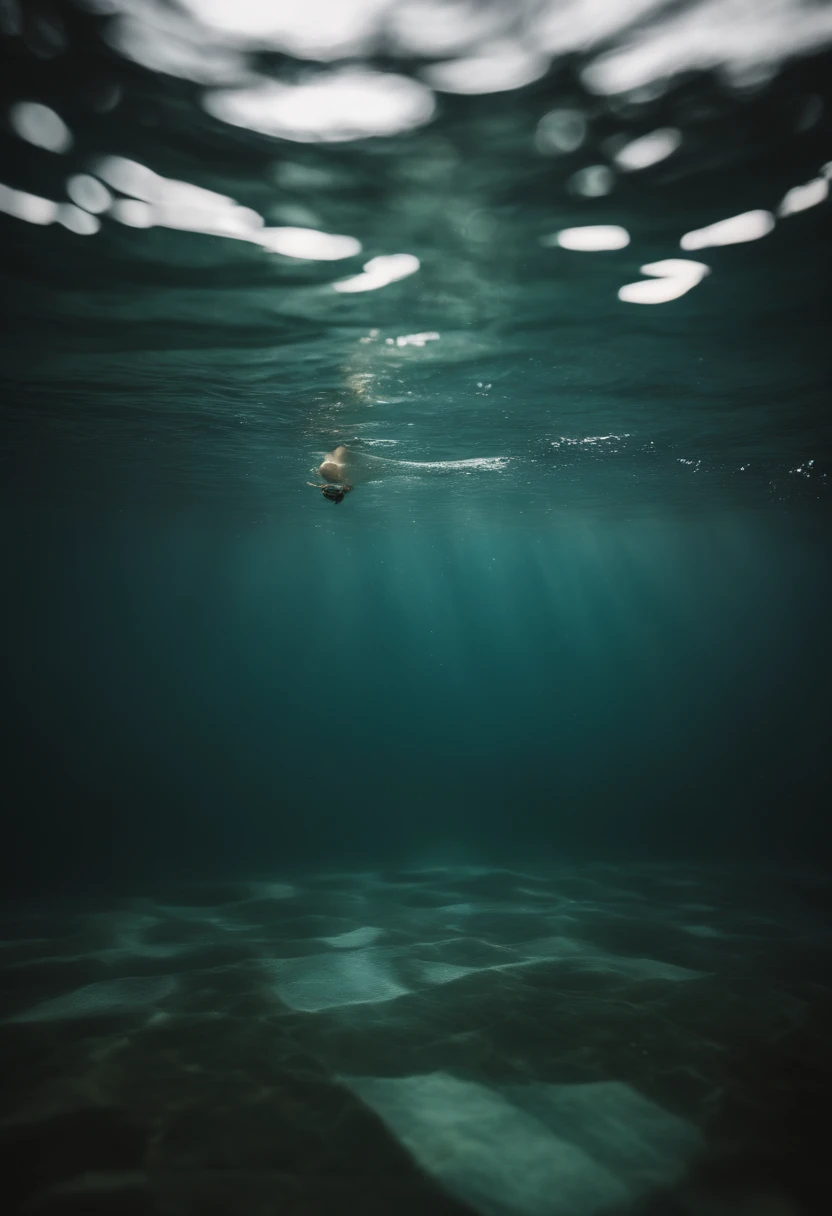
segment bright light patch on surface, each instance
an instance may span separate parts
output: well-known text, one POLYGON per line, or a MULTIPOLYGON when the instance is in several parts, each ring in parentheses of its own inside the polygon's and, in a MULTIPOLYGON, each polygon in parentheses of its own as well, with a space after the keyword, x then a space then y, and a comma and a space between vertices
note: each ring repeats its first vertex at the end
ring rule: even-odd
POLYGON ((128 226, 138 228, 149 228, 153 226, 153 209, 148 203, 137 199, 119 199, 114 202, 110 209, 111 216, 119 222, 128 226))
POLYGON ((440 333, 431 331, 417 334, 398 336, 395 340, 395 345, 400 348, 409 346, 420 347, 424 347, 429 341, 435 341, 440 339, 440 333))
POLYGON ((284 50, 299 58, 326 61, 362 53, 368 39, 373 37, 385 12, 390 6, 390 0, 304 0, 298 3, 275 3, 271 0, 183 0, 183 6, 202 23, 227 38, 238 40, 249 46, 284 50))
POLYGON ((507 467, 510 457, 483 457, 457 460, 433 461, 383 460, 385 458, 376 458, 391 466, 395 465, 402 468, 409 468, 427 471, 445 472, 500 471, 507 467))
POLYGON ((611 169, 604 165, 594 165, 579 170, 569 178, 567 185, 572 192, 589 198, 605 196, 611 192, 615 183, 615 176, 611 169))
POLYGON ((446 0, 442 5, 438 20, 436 0, 408 0, 404 3, 391 0, 385 18, 385 30, 391 41, 406 55, 440 58, 459 54, 499 34, 507 25, 506 14, 498 5, 483 5, 474 0, 446 0))
POLYGON ((706 264, 684 259, 667 259, 640 266, 640 272, 651 277, 619 288, 618 297, 623 302, 642 304, 659 304, 671 301, 684 295, 700 282, 711 270, 706 264))
POLYGON ((777 215, 781 218, 803 211, 824 202, 829 197, 829 186, 826 177, 819 177, 803 185, 792 188, 786 193, 777 210, 777 215))
POLYGON ((435 103, 431 90, 424 84, 399 75, 355 68, 347 68, 319 75, 303 84, 288 85, 266 80, 250 88, 208 92, 203 101, 206 110, 221 121, 264 134, 300 142, 340 142, 376 136, 389 136, 413 129, 427 122, 433 115, 435 103))
POLYGON ((332 261, 354 256, 361 252, 361 242, 351 236, 330 234, 307 228, 285 227, 276 227, 261 231, 259 243, 265 248, 288 257, 307 260, 332 261))
POLYGON ((543 154, 566 154, 576 151, 582 144, 586 136, 587 124, 584 115, 579 110, 559 109, 545 114, 538 123, 535 135, 535 147, 543 154))
POLYGON ((132 8, 133 12, 117 18, 104 27, 104 39, 118 52, 126 58, 151 70, 206 85, 238 84, 250 76, 243 53, 227 43, 213 42, 205 30, 177 12, 161 8, 147 0, 113 0, 111 7, 132 8))
MULTIPOLYGON (((303 260, 330 261, 355 256, 361 252, 361 242, 352 236, 326 233, 307 227, 265 227, 264 220, 255 210, 239 205, 234 199, 193 184, 166 178, 145 166, 122 157, 107 157, 97 163, 96 172, 115 189, 134 196, 113 201, 108 209, 112 217, 125 225, 137 228, 162 227, 229 238, 259 245, 268 251, 303 260)), ((92 182, 110 198, 109 192, 93 178, 92 182)))
POLYGON ((585 49, 615 36, 622 28, 662 6, 664 0, 550 0, 543 7, 535 34, 540 45, 554 54, 562 54, 585 49))
POLYGON ((154 222, 159 226, 180 230, 244 240, 252 240, 260 237, 263 229, 263 219, 252 209, 241 207, 232 200, 187 183, 163 179, 165 187, 160 200, 154 207, 154 222))
POLYGON ((96 175, 119 192, 147 201, 155 199, 158 192, 158 175, 150 169, 139 163, 120 156, 108 156, 98 161, 95 167, 96 175))
POLYGON ((832 40, 832 7, 807 0, 768 0, 756 3, 745 0, 698 0, 683 6, 668 6, 660 0, 623 0, 619 2, 577 0, 565 9, 577 27, 571 37, 577 38, 581 27, 588 32, 598 11, 607 15, 612 25, 611 34, 628 34, 614 47, 598 57, 581 72, 583 82, 593 92, 605 95, 628 93, 657 81, 666 81, 683 72, 695 70, 717 70, 732 84, 740 87, 771 78, 788 57, 816 52, 832 40), (665 16, 636 28, 635 18, 656 9, 665 9, 665 16))
POLYGON ((771 232, 775 224, 774 216, 768 210, 753 210, 687 233, 681 239, 680 244, 683 249, 691 251, 714 246, 722 246, 747 242, 759 239, 771 232))
MULTIPOLYGON (((495 46, 508 45, 514 54, 537 58, 576 54, 592 58, 582 74, 587 87, 600 94, 619 94, 662 85, 677 74, 693 70, 715 70, 733 85, 742 86, 772 78, 787 59, 820 51, 832 41, 832 6, 813 0, 693 0, 677 5, 665 0, 515 0, 510 4, 470 0, 226 0, 181 0, 177 6, 163 0, 85 0, 86 5, 110 16, 104 35, 124 56, 151 68, 209 85, 243 83, 248 73, 246 57, 250 51, 282 51, 301 59, 323 62, 369 59, 381 50, 407 58, 455 58, 465 72, 483 73, 477 61, 494 58, 495 46), (522 27, 525 46, 517 48, 515 29, 522 27)), ((484 90, 484 76, 476 92, 519 86, 502 82, 484 90)))
POLYGON ((624 171, 636 171, 648 167, 665 159, 678 149, 682 141, 682 133, 674 128, 663 128, 641 137, 627 144, 617 152, 614 158, 618 168, 624 171))
POLYGON ((624 433, 620 435, 613 434, 575 438, 562 436, 557 440, 552 440, 552 447, 557 448, 564 446, 572 446, 593 445, 613 441, 620 441, 625 438, 629 437, 630 433, 624 433))
POLYGON ((420 267, 420 260, 413 255, 403 253, 376 257, 365 263, 362 274, 332 284, 333 288, 337 291, 345 293, 354 293, 378 289, 415 273, 420 267))
POLYGON ((58 203, 0 184, 0 212, 21 220, 40 225, 49 225, 57 218, 58 210, 58 203))
POLYGON ((72 203, 59 205, 56 220, 70 231, 78 235, 92 235, 98 232, 101 226, 100 220, 94 215, 72 203))
POLYGON ((36 102, 20 101, 12 106, 9 115, 10 124, 17 135, 31 144, 56 153, 66 152, 72 146, 72 136, 67 126, 56 112, 47 106, 36 102))
POLYGON ((69 178, 67 182, 67 193, 72 201, 79 207, 90 213, 98 214, 108 209, 112 201, 112 196, 107 188, 96 178, 86 174, 78 174, 69 178))
POLYGON ((433 88, 444 92, 473 95, 507 91, 520 88, 542 77, 548 70, 550 61, 548 57, 507 43, 494 45, 484 54, 437 64, 425 69, 422 75, 433 88))
POLYGON ((135 196, 128 200, 120 200, 112 205, 111 212, 119 221, 135 227, 157 226, 245 240, 259 240, 265 222, 256 211, 239 205, 231 198, 193 184, 166 178, 140 164, 121 157, 107 157, 98 162, 95 172, 116 190, 135 196))
POLYGON ((568 228, 540 239, 540 243, 547 246, 557 245, 565 249, 576 251, 605 251, 622 249, 630 243, 629 234, 625 228, 615 225, 593 225, 588 226, 568 228))

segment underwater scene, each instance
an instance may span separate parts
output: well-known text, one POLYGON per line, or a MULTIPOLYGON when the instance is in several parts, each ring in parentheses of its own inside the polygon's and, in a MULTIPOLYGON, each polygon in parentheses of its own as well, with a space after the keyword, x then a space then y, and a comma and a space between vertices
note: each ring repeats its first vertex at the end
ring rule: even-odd
POLYGON ((832 437, 829 394, 832 341, 832 4, 802 0, 0 0, 0 496, 3 748, 0 910, 0 1209, 8 1216, 821 1216, 832 1213, 832 714, 832 437))

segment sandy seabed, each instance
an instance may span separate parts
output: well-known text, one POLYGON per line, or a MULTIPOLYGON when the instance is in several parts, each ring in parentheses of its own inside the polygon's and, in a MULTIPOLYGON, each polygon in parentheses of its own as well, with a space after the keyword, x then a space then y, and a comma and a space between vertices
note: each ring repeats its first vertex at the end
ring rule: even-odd
POLYGON ((0 926, 2 980, 0 1178, 5 1213, 94 1216, 393 1216, 811 1216, 832 1211, 832 1170, 827 1170, 832 1082, 832 884, 820 873, 794 869, 621 863, 514 871, 473 866, 407 871, 281 875, 272 880, 176 885, 115 901, 84 899, 5 908, 0 926))

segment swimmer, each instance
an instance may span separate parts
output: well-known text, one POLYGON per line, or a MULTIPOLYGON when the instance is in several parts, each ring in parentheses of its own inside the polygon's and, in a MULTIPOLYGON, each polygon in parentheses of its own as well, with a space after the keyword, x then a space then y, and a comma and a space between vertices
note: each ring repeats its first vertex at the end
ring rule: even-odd
POLYGON ((330 482, 344 482, 346 478, 347 448, 340 444, 335 450, 326 454, 318 470, 319 476, 330 482))
POLYGON ((354 488, 346 482, 347 449, 342 444, 331 452, 327 453, 318 469, 319 476, 325 479, 323 484, 307 482, 308 485, 321 490, 325 498, 335 503, 342 502, 346 494, 354 488))
POLYGON ((307 485, 321 490, 325 498, 337 504, 343 501, 346 494, 351 491, 353 487, 349 485, 340 485, 329 483, 319 484, 307 482, 307 485))

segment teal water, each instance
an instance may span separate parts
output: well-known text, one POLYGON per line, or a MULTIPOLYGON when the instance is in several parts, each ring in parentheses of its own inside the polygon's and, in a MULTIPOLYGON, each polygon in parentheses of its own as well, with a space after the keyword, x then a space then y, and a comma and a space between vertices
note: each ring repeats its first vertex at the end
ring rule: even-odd
MULTIPOLYGON (((416 482, 399 497, 361 486, 337 508, 312 494, 296 508, 301 518, 234 525, 202 518, 75 518, 56 532, 28 531, 16 555, 18 595, 6 633, 17 641, 10 660, 20 749, 11 763, 25 766, 18 795, 24 836, 48 830, 56 847, 40 860, 56 880, 70 857, 84 873, 179 869, 223 874, 231 864, 439 862, 547 855, 765 858, 786 851, 807 857, 825 841, 828 576, 817 521, 754 517, 535 520, 526 531, 487 517, 440 527, 430 490, 416 482)), ((462 519, 480 499, 474 488, 460 491, 462 519)))
POLYGON ((557 26, 557 5, 440 6, 425 26, 414 5, 379 6, 346 36, 347 12, 256 6, 2 4, 0 387, 4 780, 1 1056, 8 1075, 0 1148, 13 1213, 446 1213, 450 1216, 821 1216, 830 1200, 823 1167, 830 1057, 828 949, 830 601, 829 260, 829 60, 823 7, 782 3, 764 20, 695 3, 624 10, 597 36, 582 4, 557 26), (525 83, 467 94, 436 66, 481 43, 504 65, 521 21, 525 83), (337 505, 311 487, 325 453, 346 444, 353 490, 337 505), (341 71, 396 78, 367 101, 338 91, 341 71), (663 155, 639 168, 626 159, 633 140, 657 132, 663 155), (263 74, 296 91, 288 109, 263 87, 263 74), (734 231, 700 232, 735 216, 734 231))

